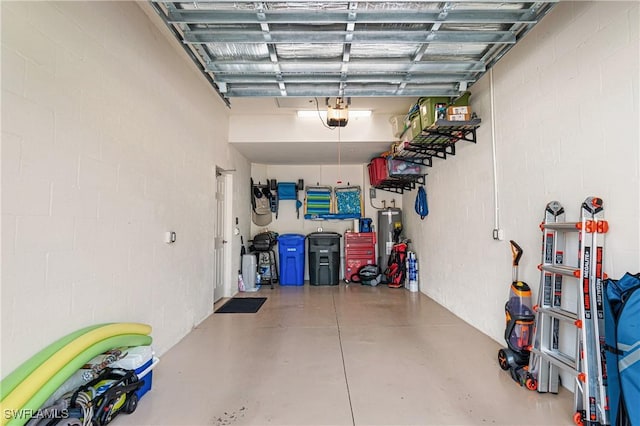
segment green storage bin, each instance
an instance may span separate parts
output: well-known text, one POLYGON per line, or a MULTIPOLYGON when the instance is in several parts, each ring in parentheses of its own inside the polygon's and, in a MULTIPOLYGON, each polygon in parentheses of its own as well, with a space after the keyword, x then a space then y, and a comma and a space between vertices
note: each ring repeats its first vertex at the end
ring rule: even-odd
POLYGON ((423 128, 423 126, 421 122, 421 115, 418 110, 409 116, 411 132, 411 139, 415 139, 418 135, 419 136, 423 128))
POLYGON ((469 104, 469 98, 471 94, 472 93, 467 91, 454 101, 450 106, 468 106, 469 104))
POLYGON ((420 108, 419 109, 421 120, 421 124, 423 129, 428 127, 434 124, 436 120, 436 107, 441 106, 445 109, 444 113, 446 116, 446 108, 449 102, 449 98, 445 97, 426 97, 420 99, 418 103, 420 108))

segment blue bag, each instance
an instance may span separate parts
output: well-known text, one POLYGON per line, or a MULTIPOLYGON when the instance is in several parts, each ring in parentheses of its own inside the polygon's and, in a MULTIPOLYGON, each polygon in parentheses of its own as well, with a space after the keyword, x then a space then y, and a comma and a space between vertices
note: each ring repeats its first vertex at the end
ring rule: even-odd
POLYGON ((640 359, 640 274, 633 275, 626 273, 621 279, 617 280, 608 279, 604 281, 604 290, 605 340, 607 351, 606 358, 607 388, 609 407, 610 424, 614 426, 629 425, 640 425, 640 359))
POLYGON ((417 193, 415 203, 415 210, 420 216, 422 220, 430 213, 428 208, 426 191, 424 186, 420 186, 417 193))

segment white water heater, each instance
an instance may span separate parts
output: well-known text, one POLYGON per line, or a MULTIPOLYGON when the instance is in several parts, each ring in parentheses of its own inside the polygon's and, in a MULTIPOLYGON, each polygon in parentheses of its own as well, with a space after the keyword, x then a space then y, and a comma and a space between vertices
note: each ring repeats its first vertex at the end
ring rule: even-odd
POLYGON ((378 234, 377 239, 378 243, 378 264, 383 271, 388 267, 388 259, 395 241, 394 238, 394 233, 399 234, 402 230, 402 212, 400 208, 386 208, 378 211, 378 234))

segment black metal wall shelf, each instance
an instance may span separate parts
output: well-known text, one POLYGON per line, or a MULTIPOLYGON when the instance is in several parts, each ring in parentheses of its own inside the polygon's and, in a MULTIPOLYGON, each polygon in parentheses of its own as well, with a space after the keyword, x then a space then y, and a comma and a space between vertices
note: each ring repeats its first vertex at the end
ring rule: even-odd
MULTIPOLYGON (((447 159, 447 156, 456 154, 455 142, 462 141, 476 143, 476 130, 480 125, 481 121, 478 117, 469 121, 455 121, 439 120, 433 125, 423 130, 411 140, 402 142, 391 158, 407 162, 431 167, 433 163, 433 158, 447 159)), ((391 176, 374 187, 383 190, 402 194, 406 190, 414 190, 417 184, 424 184, 426 175, 407 175, 402 177, 391 176)))
POLYGON ((391 176, 378 185, 374 186, 375 188, 391 192, 402 194, 405 190, 409 191, 415 189, 417 184, 425 184, 425 178, 426 174, 417 175, 391 176))
POLYGON ((468 121, 457 121, 437 120, 435 124, 428 128, 424 129, 421 133, 410 141, 414 144, 442 144, 453 143, 459 140, 464 140, 468 142, 476 143, 476 130, 482 121, 478 118, 468 121))

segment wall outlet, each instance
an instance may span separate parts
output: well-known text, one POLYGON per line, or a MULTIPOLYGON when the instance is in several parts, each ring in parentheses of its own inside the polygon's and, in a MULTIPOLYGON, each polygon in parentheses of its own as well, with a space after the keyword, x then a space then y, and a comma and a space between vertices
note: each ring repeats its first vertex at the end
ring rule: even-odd
POLYGON ((372 199, 376 198, 376 189, 374 188, 370 188, 370 198, 372 199))
POLYGON ((502 229, 494 229, 493 232, 493 238, 494 240, 503 241, 504 239, 504 230, 502 229))
POLYGON ((164 242, 168 244, 175 243, 176 241, 176 233, 173 231, 166 231, 164 237, 164 242))

